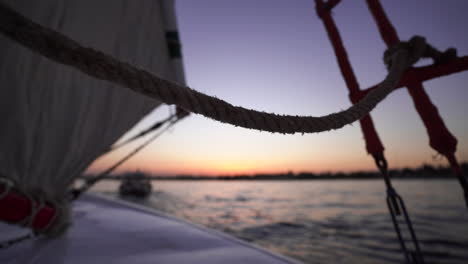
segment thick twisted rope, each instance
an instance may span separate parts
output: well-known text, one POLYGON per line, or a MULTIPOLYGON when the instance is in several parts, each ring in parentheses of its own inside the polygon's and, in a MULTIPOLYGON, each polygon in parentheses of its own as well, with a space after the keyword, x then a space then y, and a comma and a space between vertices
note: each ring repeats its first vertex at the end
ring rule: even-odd
POLYGON ((85 73, 98 79, 105 80, 118 84, 167 104, 174 104, 190 112, 197 113, 221 122, 252 129, 290 134, 295 133, 316 133, 340 128, 358 120, 366 115, 395 88, 402 74, 414 60, 415 54, 422 54, 421 50, 407 49, 399 49, 386 57, 391 57, 392 64, 388 75, 378 88, 370 93, 358 103, 343 111, 319 117, 305 116, 280 115, 252 110, 232 105, 222 100, 203 94, 192 89, 155 76, 146 71, 115 59, 99 51, 84 47, 75 41, 53 30, 44 27, 24 17, 3 4, 0 4, 0 32, 9 38, 16 41, 31 50, 59 63, 71 66, 85 73))

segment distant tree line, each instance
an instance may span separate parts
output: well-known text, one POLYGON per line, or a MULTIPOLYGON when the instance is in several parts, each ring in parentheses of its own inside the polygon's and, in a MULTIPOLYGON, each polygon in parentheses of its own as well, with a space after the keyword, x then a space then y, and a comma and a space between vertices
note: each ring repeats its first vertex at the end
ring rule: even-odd
MULTIPOLYGON (((108 176, 107 179, 116 180, 120 180, 126 177, 131 177, 137 174, 141 175, 142 174, 147 178, 154 180, 309 180, 320 179, 324 180, 345 179, 373 179, 382 178, 381 174, 377 171, 338 172, 315 173, 309 172, 303 172, 295 173, 291 172, 271 174, 257 174, 247 175, 247 174, 223 176, 223 175, 216 176, 194 175, 181 175, 173 176, 153 175, 139 171, 135 172, 129 172, 108 176)), ((454 179, 452 170, 448 167, 438 166, 436 167, 425 163, 423 166, 416 168, 390 169, 389 171, 391 178, 404 179, 454 179)), ((468 172, 468 162, 461 163, 461 170, 466 176, 468 172)), ((86 175, 82 177, 93 176, 91 175, 86 175)))

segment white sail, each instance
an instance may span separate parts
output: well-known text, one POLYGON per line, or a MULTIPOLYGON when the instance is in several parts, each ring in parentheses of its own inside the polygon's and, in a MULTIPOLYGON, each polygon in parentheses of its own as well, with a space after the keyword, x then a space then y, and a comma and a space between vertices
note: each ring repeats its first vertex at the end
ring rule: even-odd
MULTIPOLYGON (((60 65, 32 52, 0 35, 0 111, 2 118, 0 132, 0 174, 16 181, 23 190, 40 190, 52 197, 61 198, 74 178, 79 175, 101 154, 145 115, 160 104, 126 89, 115 89, 111 83, 94 79, 71 68, 60 65)), ((35 1, 25 0, 6 1, 0 0, 34 21, 63 33, 84 44, 168 79, 182 81, 169 55, 165 34, 167 28, 174 31, 173 1, 135 0, 82 0, 78 1, 48 0, 35 1)))

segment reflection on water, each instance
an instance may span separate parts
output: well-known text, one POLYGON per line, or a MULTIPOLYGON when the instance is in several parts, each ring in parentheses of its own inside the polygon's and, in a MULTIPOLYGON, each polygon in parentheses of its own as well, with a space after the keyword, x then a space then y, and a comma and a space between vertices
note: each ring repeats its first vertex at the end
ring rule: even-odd
MULTIPOLYGON (((384 186, 383 182, 376 180, 364 180, 350 181, 335 181, 162 181, 152 182, 155 191, 150 198, 140 203, 205 226, 223 231, 276 252, 290 256, 308 263, 401 263, 403 259, 385 203, 384 186)), ((461 191, 456 181, 442 180, 401 180, 395 182, 395 186, 406 202, 424 253, 427 263, 468 263, 468 212, 464 206, 461 191)), ((106 182, 94 189, 114 196, 118 183, 106 182)))

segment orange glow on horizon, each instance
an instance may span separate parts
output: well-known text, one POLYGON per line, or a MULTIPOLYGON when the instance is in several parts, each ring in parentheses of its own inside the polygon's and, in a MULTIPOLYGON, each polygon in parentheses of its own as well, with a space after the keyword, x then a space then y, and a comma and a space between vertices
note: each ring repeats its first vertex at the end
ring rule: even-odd
MULTIPOLYGON (((351 158, 339 157, 336 159, 331 159, 327 157, 300 159, 293 159, 284 157, 284 160, 262 159, 249 159, 248 157, 244 159, 213 159, 213 157, 206 158, 178 159, 173 160, 169 157, 164 158, 159 156, 148 159, 147 158, 131 160, 115 171, 114 173, 139 170, 156 175, 166 176, 185 175, 225 176, 285 173, 291 171, 294 173, 307 172, 317 173, 332 172, 368 171, 375 170, 374 162, 369 156, 365 156, 361 154, 351 158)), ((443 159, 438 161, 432 160, 425 162, 415 159, 410 162, 407 160, 401 163, 394 159, 390 161, 393 169, 407 167, 413 168, 421 166, 424 163, 438 166, 441 165, 445 167, 446 163, 443 159)), ((110 167, 116 160, 104 159, 96 161, 88 170, 87 173, 98 173, 110 167)))

